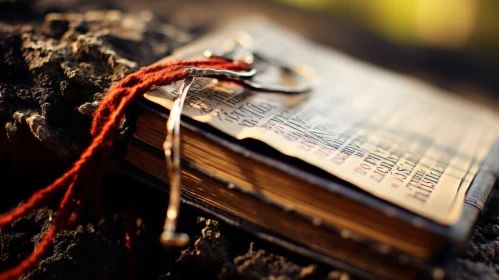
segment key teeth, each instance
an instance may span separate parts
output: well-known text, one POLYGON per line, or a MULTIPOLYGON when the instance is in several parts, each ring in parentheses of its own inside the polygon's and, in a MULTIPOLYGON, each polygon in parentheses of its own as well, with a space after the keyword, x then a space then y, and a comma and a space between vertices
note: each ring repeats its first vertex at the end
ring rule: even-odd
POLYGON ((189 236, 187 234, 183 233, 178 233, 166 232, 166 231, 161 234, 160 240, 161 244, 162 244, 167 247, 184 247, 188 245, 190 240, 189 236))

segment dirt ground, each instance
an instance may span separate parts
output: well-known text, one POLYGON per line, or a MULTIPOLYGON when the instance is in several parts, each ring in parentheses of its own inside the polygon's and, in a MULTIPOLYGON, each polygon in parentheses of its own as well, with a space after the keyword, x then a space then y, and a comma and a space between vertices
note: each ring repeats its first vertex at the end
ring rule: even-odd
MULTIPOLYGON (((109 86, 137 68, 152 63, 199 36, 204 30, 198 26, 178 28, 171 25, 168 19, 148 11, 123 12, 116 10, 104 12, 88 11, 97 8, 117 8, 114 2, 64 5, 41 4, 33 1, 0 1, 0 167, 2 179, 0 201, 0 212, 5 213, 25 199, 35 190, 46 185, 68 168, 90 140, 88 133, 92 112, 109 86), (50 11, 60 13, 46 15, 50 11)), ((57 235, 52 246, 38 266, 23 275, 21 279, 118 279, 138 277, 144 279, 350 279, 354 277, 340 271, 317 264, 264 242, 236 229, 212 219, 196 209, 185 206, 181 209, 180 229, 195 237, 192 245, 187 250, 168 250, 161 248, 158 240, 166 204, 166 197, 143 185, 110 170, 104 185, 105 215, 98 215, 93 204, 87 206, 76 229, 64 230, 57 235), (125 250, 125 233, 130 217, 137 217, 137 236, 134 259, 125 250)), ((449 279, 499 279, 499 211, 492 210, 477 223, 467 250, 453 261, 448 271, 449 279)), ((11 225, 0 230, 0 272, 13 266, 30 253, 47 230, 56 212, 60 195, 47 201, 46 205, 17 220, 11 225)), ((456 77, 445 75, 445 70, 434 70, 430 75, 444 81, 456 77)))

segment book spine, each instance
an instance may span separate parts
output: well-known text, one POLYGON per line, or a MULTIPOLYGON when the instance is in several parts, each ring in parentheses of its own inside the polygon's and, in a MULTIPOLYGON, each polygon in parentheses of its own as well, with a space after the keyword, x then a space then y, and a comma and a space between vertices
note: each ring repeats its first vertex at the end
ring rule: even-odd
MULTIPOLYGON (((346 236, 344 230, 325 223, 317 223, 317 220, 312 217, 295 210, 283 207, 254 192, 245 190, 237 185, 224 180, 223 179, 200 168, 185 159, 181 159, 182 165, 201 174, 217 181, 226 186, 232 191, 241 193, 249 198, 278 209, 284 213, 295 216, 306 221, 315 227, 323 229, 337 236, 342 236, 346 241, 348 239, 363 246, 367 250, 373 251, 382 256, 388 256, 399 261, 403 265, 417 269, 421 275, 430 275, 433 270, 440 268, 432 264, 424 263, 420 260, 407 254, 394 249, 386 250, 386 245, 372 241, 350 231, 346 236)), ((129 145, 134 145, 143 149, 156 156, 163 157, 163 152, 152 146, 136 138, 132 138, 129 145)), ((188 194, 182 192, 182 201, 200 209, 204 207, 214 208, 196 199, 197 203, 193 203, 188 194)), ((164 192, 168 192, 168 185, 160 181, 156 178, 150 178, 146 181, 155 188, 164 192)), ((273 234, 273 243, 279 243, 279 238, 287 238, 273 234)), ((136 169, 128 163, 124 163, 128 170, 136 169)), ((150 175, 142 174, 140 180, 145 182, 144 178, 150 177, 150 175)), ((314 252, 317 255, 321 254, 309 248, 310 252, 314 252)), ((294 242, 304 248, 308 248, 300 243, 294 242)), ((263 230, 261 227, 253 226, 261 231, 263 230)), ((220 213, 226 213, 222 210, 215 210, 220 213)), ((330 265, 332 262, 323 262, 330 265)), ((248 226, 252 223, 245 222, 248 226)), ((236 220, 243 222, 240 218, 236 220)), ((316 259, 322 262, 320 259, 316 259)))
POLYGON ((457 241, 457 244, 465 245, 471 233, 471 231, 480 215, 486 210, 486 205, 493 193, 498 180, 499 172, 499 140, 496 140, 473 180, 469 188, 466 193, 465 202, 460 220, 450 229, 451 233, 451 237, 457 241))
MULTIPOLYGON (((198 209, 230 225, 247 232, 264 241, 271 245, 276 245, 281 247, 296 255, 311 259, 325 265, 348 272, 363 279, 381 279, 375 273, 366 269, 355 266, 346 261, 341 260, 322 253, 309 247, 252 223, 244 220, 215 207, 211 206, 192 196, 186 193, 182 193, 182 203, 198 209)), ((151 186, 157 190, 163 192, 168 192, 168 185, 160 181, 156 178, 144 173, 139 169, 128 162, 123 161, 116 166, 116 170, 138 181, 151 186)), ((410 257, 403 255, 400 259, 400 264, 412 269, 416 269, 416 279, 431 279, 432 272, 437 268, 431 265, 413 262, 410 257)), ((375 249, 367 247, 365 249, 375 249)), ((184 164, 189 164, 185 161, 184 164)))
POLYGON ((493 191, 498 179, 499 175, 499 140, 496 140, 489 153, 482 164, 471 185, 469 189, 466 194, 465 202, 476 207, 480 212, 483 212, 486 204, 493 191))

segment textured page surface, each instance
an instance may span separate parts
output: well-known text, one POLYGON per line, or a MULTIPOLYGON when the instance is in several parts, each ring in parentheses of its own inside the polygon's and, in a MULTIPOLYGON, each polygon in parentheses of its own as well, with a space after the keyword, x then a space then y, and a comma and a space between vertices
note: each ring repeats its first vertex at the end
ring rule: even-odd
MULTIPOLYGON (((290 64, 309 65, 317 79, 317 85, 311 93, 304 97, 252 92, 235 85, 222 84, 212 80, 198 78, 187 98, 183 114, 198 121, 206 123, 238 139, 251 138, 261 140, 284 154, 298 158, 343 179, 380 198, 442 224, 453 224, 461 214, 465 193, 497 135, 499 119, 495 113, 456 96, 411 79, 369 65, 332 50, 316 45, 265 21, 257 21, 241 29, 234 27, 229 31, 220 32, 182 50, 169 59, 184 58, 201 55, 206 48, 217 54, 224 42, 230 41, 236 34, 234 30, 244 30, 253 37, 253 48, 265 54, 285 61, 290 64)), ((169 109, 178 85, 156 89, 144 97, 169 109)))

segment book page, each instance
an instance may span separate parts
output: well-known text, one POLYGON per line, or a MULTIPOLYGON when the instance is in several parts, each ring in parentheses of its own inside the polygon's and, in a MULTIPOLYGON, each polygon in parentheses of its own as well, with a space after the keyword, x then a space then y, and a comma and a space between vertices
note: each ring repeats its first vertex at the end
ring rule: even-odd
MULTIPOLYGON (((197 78, 187 97, 183 114, 197 121, 209 124, 225 133, 238 139, 253 138, 264 142, 286 155, 296 157, 353 184, 375 196, 444 225, 450 225, 459 218, 464 202, 465 193, 499 132, 499 118, 495 113, 452 94, 437 89, 418 81, 367 64, 330 49, 315 44, 265 21, 257 21, 245 30, 253 39, 253 48, 266 55, 283 60, 292 65, 308 65, 316 78, 315 89, 305 96, 289 96, 251 91, 237 85, 220 83, 213 79, 197 78)), ((221 50, 223 43, 232 40, 236 33, 232 31, 224 31, 208 37, 174 55, 171 59, 199 57, 206 48, 214 53, 221 50)), ((147 99, 169 108, 176 95, 177 85, 159 88, 145 95, 147 99)))

